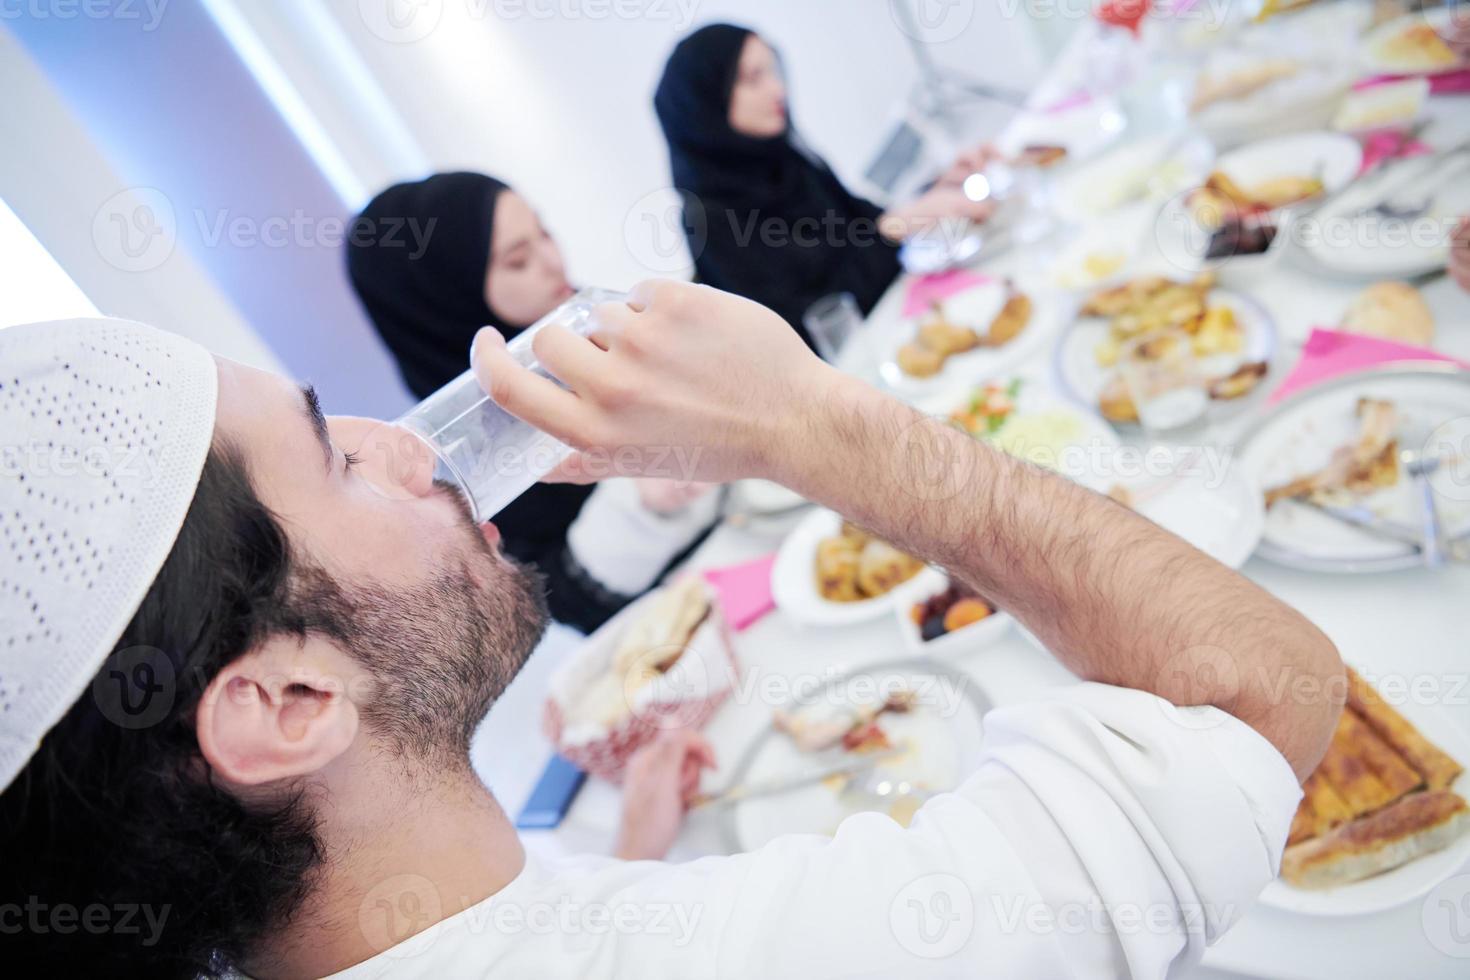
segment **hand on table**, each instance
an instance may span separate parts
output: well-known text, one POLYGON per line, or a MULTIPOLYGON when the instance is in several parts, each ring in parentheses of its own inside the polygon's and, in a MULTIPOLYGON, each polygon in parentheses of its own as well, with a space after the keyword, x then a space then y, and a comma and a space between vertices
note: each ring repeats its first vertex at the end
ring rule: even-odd
POLYGON ((688 805, 697 792, 702 770, 717 768, 713 749, 700 734, 686 729, 672 729, 661 732, 655 740, 637 751, 629 761, 623 784, 623 809, 616 856, 625 860, 659 860, 665 856, 682 826, 688 805))
POLYGON ((1450 273, 1459 286, 1470 293, 1470 215, 1462 220, 1453 233, 1449 266, 1450 273))
POLYGON ((944 222, 964 220, 982 222, 988 219, 995 210, 995 203, 989 200, 977 202, 970 199, 959 186, 937 185, 907 205, 891 209, 879 219, 879 229, 883 236, 893 242, 900 242, 944 222))

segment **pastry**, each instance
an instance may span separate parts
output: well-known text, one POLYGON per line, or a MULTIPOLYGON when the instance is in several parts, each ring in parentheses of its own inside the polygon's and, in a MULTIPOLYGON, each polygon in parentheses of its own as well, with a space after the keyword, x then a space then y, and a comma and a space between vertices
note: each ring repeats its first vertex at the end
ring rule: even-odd
POLYGON ((1388 281, 1370 285, 1352 301, 1342 319, 1341 326, 1344 331, 1377 337, 1418 346, 1431 346, 1435 335, 1435 324, 1433 315, 1417 289, 1407 283, 1388 281))
POLYGON ((1429 790, 1441 789, 1450 785, 1463 772, 1463 766, 1427 740, 1354 671, 1348 668, 1348 704, 1379 737, 1396 751, 1423 779, 1429 790))
POLYGON ((1287 847, 1283 858, 1281 875, 1296 887, 1316 889, 1340 886, 1396 868, 1426 854, 1441 850, 1470 830, 1470 808, 1464 799, 1447 790, 1411 793, 1385 809, 1343 825, 1324 835, 1287 847))

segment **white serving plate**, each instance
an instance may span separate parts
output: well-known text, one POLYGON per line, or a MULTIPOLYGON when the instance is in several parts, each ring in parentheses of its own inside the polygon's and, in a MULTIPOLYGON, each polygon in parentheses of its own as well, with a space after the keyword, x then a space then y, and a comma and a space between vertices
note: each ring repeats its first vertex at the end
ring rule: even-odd
MULTIPOLYGON (((1109 320, 1098 317, 1080 317, 1064 330, 1057 345, 1053 365, 1059 388, 1066 397, 1096 412, 1101 392, 1119 366, 1104 367, 1098 364, 1093 351, 1108 336, 1109 320)), ((1241 353, 1211 357, 1209 367, 1212 376, 1224 376, 1244 364, 1261 361, 1271 364, 1277 341, 1277 330, 1273 319, 1259 303, 1241 293, 1217 288, 1209 293, 1208 304, 1226 306, 1232 310, 1244 333, 1244 344, 1241 353)), ((1266 385, 1264 380, 1255 393, 1239 399, 1211 403, 1209 414, 1212 419, 1229 417, 1253 402, 1255 397, 1266 385)))
MULTIPOLYGON (((1262 904, 1300 914, 1329 917, 1359 916, 1385 911, 1420 899, 1442 882, 1460 872, 1470 858, 1470 834, 1461 837, 1446 849, 1427 855, 1380 875, 1335 888, 1318 890, 1299 889, 1278 878, 1266 886, 1258 899, 1262 904)), ((1440 705, 1415 703, 1413 698, 1391 705, 1431 742, 1463 764, 1470 763, 1470 738, 1440 705)), ((1449 788, 1463 796, 1470 792, 1470 773, 1460 776, 1449 788)))
POLYGON ((904 588, 922 579, 929 582, 942 581, 943 574, 927 566, 907 582, 881 596, 848 603, 826 600, 817 590, 815 575, 817 546, 821 540, 839 535, 843 518, 834 511, 819 509, 806 516, 782 542, 772 569, 771 582, 773 597, 778 608, 795 621, 812 626, 838 626, 864 622, 887 615, 900 600, 904 588))
POLYGON ((1240 569, 1255 550, 1264 532, 1265 518, 1264 502, 1260 491, 1231 460, 1218 458, 1212 461, 1201 457, 1195 461, 1181 463, 1181 473, 1176 476, 1152 476, 1119 482, 1138 496, 1134 510, 1232 569, 1240 569), (1218 465, 1222 472, 1211 472, 1218 465))
POLYGON ((1316 271, 1342 278, 1374 281, 1397 278, 1413 278, 1445 267, 1449 255, 1451 234, 1458 217, 1470 212, 1470 152, 1439 162, 1427 155, 1393 162, 1379 175, 1370 176, 1312 215, 1313 236, 1300 236, 1302 248, 1316 271), (1425 177, 1432 177, 1438 187, 1429 213, 1409 224, 1348 218, 1359 210, 1385 198, 1416 197, 1416 188, 1425 177))
MULTIPOLYGON (((951 791, 979 767, 983 738, 982 718, 991 705, 971 677, 930 658, 911 658, 865 667, 805 694, 808 699, 832 696, 855 678, 861 678, 874 689, 901 684, 918 695, 920 703, 907 714, 885 714, 879 722, 895 745, 908 743, 910 750, 880 764, 878 771, 904 778, 933 792, 951 791)), ((816 784, 775 795, 751 799, 730 808, 724 829, 733 850, 753 851, 779 836, 794 833, 834 834, 841 821, 857 812, 826 785, 816 784)), ((768 727, 745 751, 729 776, 729 785, 795 776, 841 756, 833 753, 801 753, 787 736, 768 727)))
MULTIPOLYGON (((930 378, 916 378, 903 373, 896 362, 898 348, 915 340, 920 319, 903 317, 873 326, 868 339, 878 353, 880 375, 885 384, 901 399, 912 402, 955 387, 959 384, 981 381, 1009 371, 1045 346, 1051 336, 1070 313, 1064 298, 1044 289, 1027 291, 1033 303, 1031 319, 1023 332, 1007 344, 994 348, 978 348, 949 358, 940 372, 930 378)), ((970 326, 982 335, 1006 301, 1006 287, 1002 280, 992 280, 943 300, 947 316, 956 324, 970 326)))
MULTIPOLYGON (((1116 481, 1107 456, 1121 445, 1118 434, 1099 416, 1057 396, 1040 378, 1020 378, 1021 387, 1016 399, 1016 416, 1059 412, 1068 415, 1077 425, 1077 436, 1068 447, 1038 447, 1039 452, 1058 452, 1058 466, 1048 467, 1097 492, 1104 492, 1116 481), (1101 470, 1091 467, 1095 454, 1104 465, 1101 470)), ((945 419, 955 410, 963 406, 978 385, 969 385, 956 388, 945 394, 931 397, 915 405, 917 409, 936 418, 945 419)), ((1038 455, 1029 461, 1043 465, 1049 462, 1038 455)))
MULTIPOLYGON (((1466 445, 1461 440, 1470 438, 1470 373, 1441 363, 1421 365, 1391 365, 1325 382, 1287 399, 1242 439, 1239 461, 1247 476, 1261 492, 1323 466, 1335 448, 1353 441, 1358 429, 1353 407, 1361 396, 1392 400, 1406 420, 1406 428, 1416 426, 1441 433, 1435 445, 1466 445)), ((1258 555, 1289 567, 1328 572, 1381 572, 1422 566, 1419 555, 1413 547, 1375 536, 1301 504, 1284 500, 1269 511, 1258 555)), ((1470 461, 1451 462, 1435 481, 1438 509, 1446 534, 1453 537, 1470 529, 1470 484, 1464 480, 1470 461)), ((1420 502, 1412 482, 1402 476, 1399 483, 1362 498, 1362 502, 1383 518, 1417 528, 1420 502)))
POLYGON ((1163 134, 1127 142, 1090 161, 1076 167, 1059 179, 1053 192, 1053 209, 1060 219, 1073 222, 1088 222, 1117 211, 1140 199, 1157 203, 1201 182, 1208 174, 1215 157, 1214 148, 1208 140, 1198 135, 1177 143, 1176 134, 1163 134), (1126 200, 1117 200, 1124 189, 1131 189, 1141 183, 1145 188, 1143 193, 1126 200))

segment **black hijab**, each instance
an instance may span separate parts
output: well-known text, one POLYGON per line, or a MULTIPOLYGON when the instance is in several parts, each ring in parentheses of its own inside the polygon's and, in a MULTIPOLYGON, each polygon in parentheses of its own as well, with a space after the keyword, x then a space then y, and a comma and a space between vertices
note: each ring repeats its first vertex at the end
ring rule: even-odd
POLYGON ((509 339, 521 330, 499 318, 484 300, 484 284, 490 256, 496 206, 500 194, 510 189, 505 183, 485 175, 464 172, 436 174, 424 180, 394 185, 376 196, 354 221, 346 255, 349 277, 367 313, 396 360, 405 382, 416 397, 424 398, 468 369, 469 347, 478 328, 492 325, 509 339))
MULTIPOLYGON (((528 325, 509 325, 490 308, 483 297, 497 201, 510 187, 492 177, 471 173, 443 173, 415 182, 396 185, 380 193, 354 221, 347 252, 348 275, 366 312, 394 356, 405 382, 417 397, 424 398, 468 369, 471 340, 481 326, 493 326, 509 339, 528 325)), ((592 594, 569 577, 565 534, 594 488, 565 484, 537 484, 495 516, 506 554, 539 567, 547 577, 552 613, 560 620, 590 631, 621 605, 592 594)))
POLYGON ((896 248, 880 238, 875 225, 882 209, 848 192, 827 165, 804 147, 791 124, 781 136, 757 139, 737 132, 728 124, 729 107, 742 49, 752 31, 725 23, 703 27, 680 42, 670 57, 655 95, 655 107, 669 146, 674 183, 685 199, 685 231, 700 281, 756 300, 778 312, 806 338, 802 317, 811 304, 825 295, 845 291, 853 293, 864 313, 870 312, 899 271, 896 248), (765 222, 788 239, 783 242, 764 239, 760 229, 765 222), (811 229, 807 241, 793 241, 801 228, 811 229))

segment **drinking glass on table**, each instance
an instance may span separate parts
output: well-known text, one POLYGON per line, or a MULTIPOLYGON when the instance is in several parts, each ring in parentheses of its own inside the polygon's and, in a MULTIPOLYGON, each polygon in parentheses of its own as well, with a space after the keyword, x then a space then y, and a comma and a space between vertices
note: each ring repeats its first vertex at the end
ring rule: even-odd
POLYGON ((1181 329, 1171 328, 1135 338, 1124 347, 1120 360, 1120 369, 1143 428, 1153 436, 1176 435, 1200 422, 1208 411, 1209 399, 1200 369, 1193 352, 1191 335, 1181 329))
POLYGON ((830 364, 838 365, 852 358, 857 352, 854 342, 861 332, 864 318, 853 295, 847 291, 822 297, 812 304, 803 316, 803 323, 820 357, 830 364))

